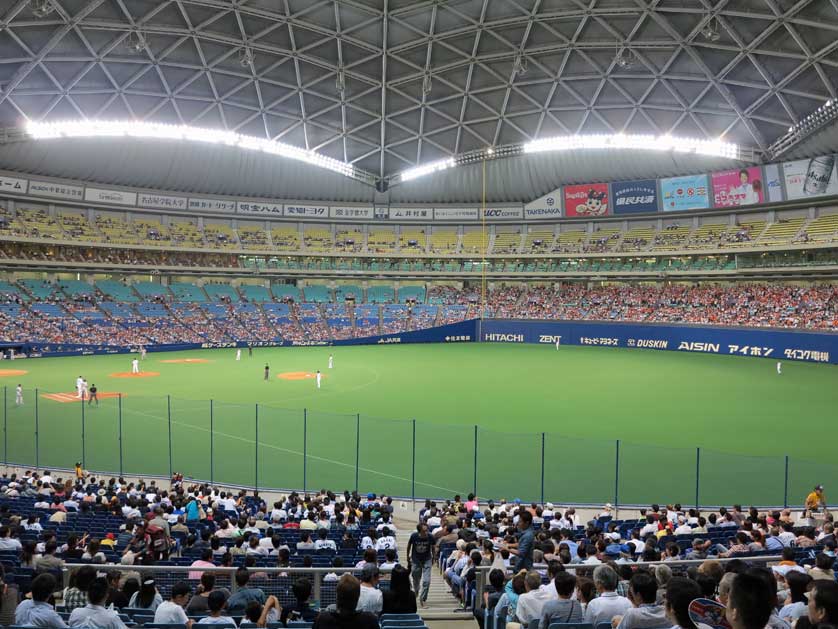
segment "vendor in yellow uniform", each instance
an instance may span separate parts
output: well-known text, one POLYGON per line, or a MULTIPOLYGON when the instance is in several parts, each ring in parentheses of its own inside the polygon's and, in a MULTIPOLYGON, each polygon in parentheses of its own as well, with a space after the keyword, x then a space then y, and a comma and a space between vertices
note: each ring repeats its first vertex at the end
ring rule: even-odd
POLYGON ((816 511, 826 508, 826 502, 822 485, 817 485, 811 493, 806 497, 805 506, 807 511, 816 511))

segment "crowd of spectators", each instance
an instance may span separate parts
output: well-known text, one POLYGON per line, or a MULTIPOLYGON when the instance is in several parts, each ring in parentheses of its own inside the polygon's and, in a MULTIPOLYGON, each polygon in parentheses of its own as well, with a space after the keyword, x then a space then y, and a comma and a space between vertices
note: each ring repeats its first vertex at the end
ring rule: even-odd
MULTIPOLYGON (((400 333, 480 317, 480 292, 470 287, 433 286, 428 288, 428 300, 437 310, 417 309, 409 304, 395 314, 371 318, 355 317, 351 307, 334 304, 305 304, 305 308, 288 300, 289 314, 279 316, 257 305, 244 302, 216 304, 179 303, 165 297, 154 300, 166 311, 163 317, 144 315, 137 304, 127 304, 114 314, 102 314, 96 301, 111 302, 111 297, 84 295, 71 300, 54 291, 50 297, 30 302, 55 306, 50 311, 36 310, 12 293, 0 297, 0 341, 133 346, 151 344, 281 340, 326 342, 333 339, 400 333), (340 321, 334 328, 329 324, 329 312, 342 306, 340 321)), ((594 287, 578 284, 561 285, 513 285, 493 287, 486 295, 486 316, 493 318, 645 322, 825 330, 838 330, 838 288, 834 285, 751 284, 729 285, 610 285, 594 287)))

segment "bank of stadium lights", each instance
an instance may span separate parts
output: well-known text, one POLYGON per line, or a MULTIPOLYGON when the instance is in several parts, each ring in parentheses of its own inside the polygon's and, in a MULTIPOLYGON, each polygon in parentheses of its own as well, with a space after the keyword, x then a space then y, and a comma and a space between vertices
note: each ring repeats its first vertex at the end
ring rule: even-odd
POLYGON ((29 121, 26 126, 26 133, 34 139, 45 139, 91 137, 131 137, 147 139, 158 139, 177 140, 234 146, 243 149, 258 151, 304 162, 314 166, 327 169, 358 180, 367 180, 365 174, 357 171, 353 165, 310 151, 283 143, 253 136, 244 135, 229 131, 193 127, 182 125, 172 125, 135 121, 107 121, 87 120, 85 121, 41 122, 29 121))
POLYGON ((660 136, 616 134, 612 135, 599 134, 597 135, 584 135, 562 136, 541 139, 530 142, 523 146, 523 153, 596 149, 647 150, 699 154, 734 159, 740 159, 740 151, 738 145, 717 140, 707 140, 676 137, 665 135, 660 136))
POLYGON ((743 155, 738 145, 717 140, 706 140, 665 136, 627 135, 623 134, 607 135, 581 135, 552 137, 534 141, 524 144, 511 144, 478 149, 449 158, 402 171, 398 179, 403 182, 458 166, 511 157, 528 153, 597 149, 634 150, 649 150, 704 155, 733 159, 742 159, 743 155))
POLYGON ((775 141, 767 150, 768 157, 772 159, 780 155, 826 126, 838 120, 838 99, 829 99, 825 103, 793 125, 788 128, 787 133, 775 141))

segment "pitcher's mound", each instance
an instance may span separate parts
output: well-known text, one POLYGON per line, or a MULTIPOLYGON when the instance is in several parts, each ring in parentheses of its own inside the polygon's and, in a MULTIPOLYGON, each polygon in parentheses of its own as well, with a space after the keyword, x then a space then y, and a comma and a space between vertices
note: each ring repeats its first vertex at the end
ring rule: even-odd
POLYGON ((26 375, 29 372, 25 370, 13 369, 0 369, 0 377, 10 377, 26 375))
MULTIPOLYGON (((285 380, 298 380, 313 379, 316 377, 316 373, 307 372, 284 372, 277 375, 278 378, 285 380)), ((321 374, 322 377, 325 378, 327 374, 321 374)))
POLYGON ((116 378, 137 378, 156 377, 160 375, 160 372, 148 371, 138 373, 126 372, 120 372, 109 374, 109 377, 116 378))
POLYGON ((213 362, 207 359, 197 358, 186 358, 182 359, 174 359, 162 360, 158 362, 169 364, 199 364, 208 363, 213 362))

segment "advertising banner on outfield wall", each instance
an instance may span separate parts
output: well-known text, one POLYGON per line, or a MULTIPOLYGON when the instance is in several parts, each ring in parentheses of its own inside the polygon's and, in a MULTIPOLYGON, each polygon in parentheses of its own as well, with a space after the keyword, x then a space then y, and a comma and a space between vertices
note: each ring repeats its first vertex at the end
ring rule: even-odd
POLYGON ((25 179, 16 178, 4 176, 0 176, 0 192, 5 192, 19 194, 23 194, 27 193, 28 181, 25 179))
MULTIPOLYGON (((550 321, 501 320, 485 319, 480 326, 480 341, 498 343, 526 343, 556 345, 582 345, 600 347, 636 348, 768 358, 774 360, 794 360, 819 363, 838 363, 838 334, 779 330, 646 324, 550 321)), ((769 364, 766 369, 772 369, 773 365, 769 364)))
POLYGON ((138 198, 138 206, 146 208, 173 209, 182 210, 188 208, 188 202, 187 198, 144 193, 139 193, 138 198))
POLYGON ((611 184, 611 194, 614 214, 626 214, 658 212, 657 181, 653 179, 645 180, 616 182, 611 184))
POLYGON ((197 198, 188 198, 188 209, 193 210, 205 211, 234 212, 236 211, 236 201, 219 199, 197 198))
POLYGON ((389 220, 414 221, 433 221, 433 208, 425 208, 419 207, 409 208, 399 207, 395 208, 390 206, 389 211, 389 220))
POLYGON ((117 190, 102 189, 87 187, 85 190, 85 201, 107 204, 113 204, 129 206, 136 206, 137 202, 137 193, 117 190))
POLYGON ((780 172, 780 168, 778 164, 767 164, 763 168, 765 183, 764 187, 766 191, 765 196, 766 201, 771 203, 778 202, 782 202, 785 198, 783 192, 782 177, 780 172))
POLYGON ((835 155, 828 155, 805 160, 800 160, 782 163, 786 194, 789 200, 812 198, 838 194, 838 174, 836 170, 836 160, 835 155))
POLYGON ((242 214, 269 215, 267 216, 281 217, 283 214, 283 206, 280 204, 257 202, 237 202, 236 207, 236 212, 242 214))
POLYGON ((479 208, 434 208, 434 221, 475 221, 479 220, 479 208))
POLYGON ((372 206, 354 207, 334 206, 329 208, 329 217, 340 219, 363 220, 372 220, 374 217, 374 209, 372 206))
POLYGON ((699 209, 708 209, 710 205, 710 200, 707 174, 669 178, 660 180, 663 211, 681 211, 699 209))
POLYGON ((327 218, 329 215, 328 206, 312 205, 296 205, 286 204, 284 207, 284 216, 296 218, 327 218))
POLYGON ((525 220, 539 220, 560 218, 562 216, 561 193, 561 187, 529 203, 525 204, 524 209, 524 216, 525 220))
POLYGON ((29 186, 28 193, 37 196, 63 199, 81 201, 84 197, 84 187, 52 182, 33 180, 29 180, 29 186))
POLYGON ((758 204, 764 201, 765 187, 760 166, 735 169, 712 173, 711 178, 713 193, 713 206, 717 208, 744 206, 758 204))
POLYGON ((596 217, 606 215, 610 213, 608 193, 608 184, 603 183, 588 184, 565 186, 563 195, 565 212, 566 217, 596 217))
POLYGON ((523 208, 519 206, 520 207, 487 207, 484 211, 485 217, 487 221, 508 220, 521 220, 523 217, 523 208))

